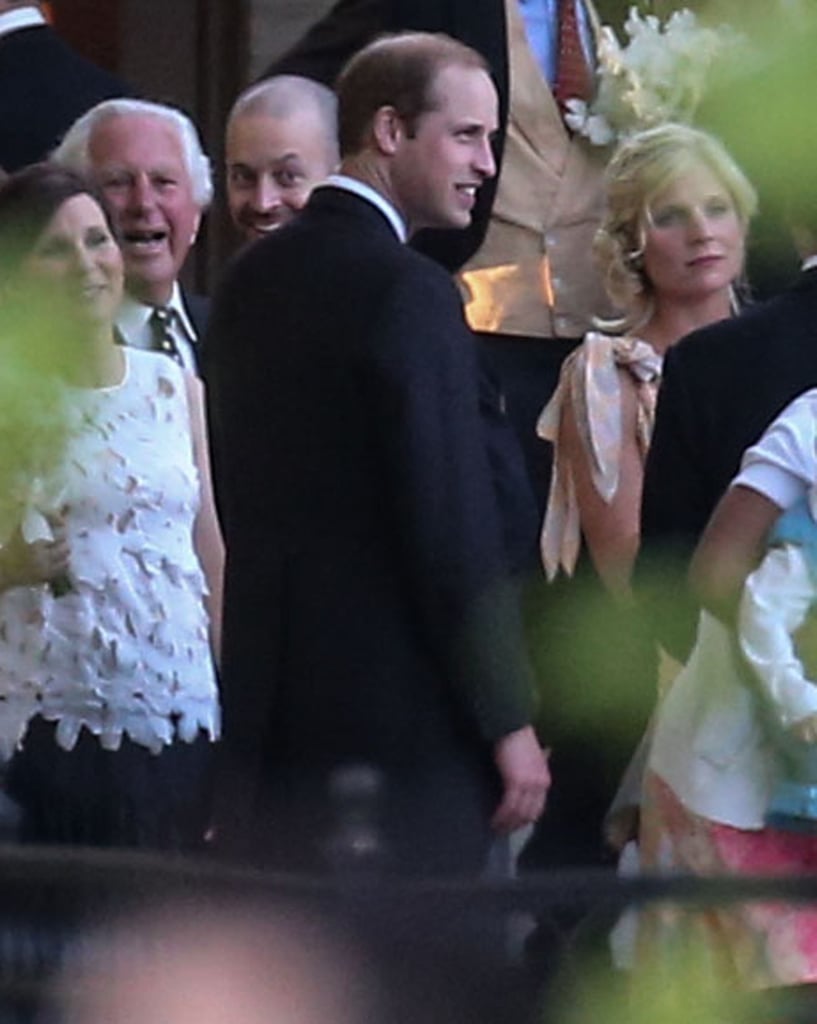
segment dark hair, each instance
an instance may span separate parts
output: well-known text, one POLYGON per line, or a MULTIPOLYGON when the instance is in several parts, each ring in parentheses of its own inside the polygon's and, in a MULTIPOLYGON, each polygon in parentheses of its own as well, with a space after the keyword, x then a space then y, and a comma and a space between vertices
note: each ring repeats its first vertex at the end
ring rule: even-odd
POLYGON ((433 89, 437 76, 445 67, 454 66, 489 71, 486 60, 475 50, 445 34, 437 33, 404 32, 380 36, 353 56, 342 70, 337 80, 339 135, 341 157, 359 152, 365 144, 367 134, 376 111, 385 106, 393 107, 412 133, 419 115, 437 108, 440 100, 433 89))
POLYGON ((0 182, 0 279, 7 279, 17 273, 39 237, 63 203, 74 196, 87 194, 98 203, 104 214, 109 228, 116 238, 116 232, 104 199, 98 189, 79 174, 48 161, 31 165, 10 175, 0 182))

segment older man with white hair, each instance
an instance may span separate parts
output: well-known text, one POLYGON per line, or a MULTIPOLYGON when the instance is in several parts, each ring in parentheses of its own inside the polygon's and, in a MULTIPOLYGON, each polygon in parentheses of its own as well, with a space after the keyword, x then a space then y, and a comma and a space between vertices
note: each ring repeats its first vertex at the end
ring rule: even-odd
POLYGON ((211 200, 213 191, 210 164, 202 149, 196 128, 187 116, 173 107, 145 101, 122 99, 99 103, 74 123, 53 156, 58 162, 91 177, 102 190, 115 218, 125 263, 126 295, 116 322, 125 344, 164 351, 192 370, 198 365, 197 342, 206 325, 207 300, 184 292, 177 278, 195 241, 202 217, 211 200))

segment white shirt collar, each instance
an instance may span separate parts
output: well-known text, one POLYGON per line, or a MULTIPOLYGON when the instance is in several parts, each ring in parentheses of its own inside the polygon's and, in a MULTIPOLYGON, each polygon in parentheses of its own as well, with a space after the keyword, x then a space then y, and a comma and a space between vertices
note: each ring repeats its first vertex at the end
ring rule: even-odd
POLYGON ((396 208, 386 197, 371 186, 356 178, 341 174, 333 174, 326 180, 326 184, 351 192, 368 201, 378 208, 388 220, 401 242, 407 242, 408 232, 405 222, 396 208))
POLYGON ((817 254, 813 254, 804 260, 802 266, 802 270, 805 271, 810 270, 817 267, 817 254))
MULTIPOLYGON (((152 335, 148 323, 153 307, 142 303, 126 292, 117 315, 116 324, 126 344, 139 348, 148 349, 152 348, 152 335)), ((167 306, 176 312, 180 327, 187 341, 192 343, 197 340, 197 335, 184 306, 178 282, 174 282, 173 290, 167 306)))
POLYGON ((0 14, 0 36, 25 28, 46 25, 47 23, 41 11, 34 7, 10 11, 0 14))

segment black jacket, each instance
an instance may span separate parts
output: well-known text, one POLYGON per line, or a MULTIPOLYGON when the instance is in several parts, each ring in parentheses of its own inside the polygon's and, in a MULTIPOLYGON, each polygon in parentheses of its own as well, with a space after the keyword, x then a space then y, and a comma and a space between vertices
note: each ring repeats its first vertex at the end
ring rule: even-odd
POLYGON ((365 200, 334 188, 320 187, 296 221, 241 253, 214 299, 206 362, 212 439, 219 471, 217 486, 228 548, 222 669, 225 743, 250 775, 256 822, 266 799, 276 810, 260 816, 278 821, 278 842, 292 842, 297 863, 303 866, 330 770, 349 761, 369 761, 383 772, 388 784, 387 834, 402 858, 427 870, 476 868, 486 851, 489 812, 499 788, 490 752, 495 739, 531 721, 532 682, 515 602, 509 592, 506 541, 480 410, 474 347, 456 289, 444 269, 399 242, 384 216, 365 200))
POLYGON ((81 114, 103 100, 133 94, 128 86, 75 52, 47 25, 16 30, 0 37, 0 167, 9 172, 45 158, 81 114))

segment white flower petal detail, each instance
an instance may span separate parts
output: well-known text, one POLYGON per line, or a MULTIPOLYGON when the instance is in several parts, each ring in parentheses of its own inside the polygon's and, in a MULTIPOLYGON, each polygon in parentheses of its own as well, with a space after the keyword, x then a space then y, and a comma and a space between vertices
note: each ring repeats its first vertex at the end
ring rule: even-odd
POLYGON ((204 610, 205 581, 192 544, 192 524, 198 510, 199 482, 192 456, 187 421, 186 393, 180 374, 150 353, 131 352, 128 386, 82 397, 71 405, 73 427, 59 471, 39 479, 31 473, 15 498, 17 523, 24 509, 30 509, 28 531, 41 533, 51 511, 66 508, 66 538, 70 548, 73 591, 57 600, 43 588, 17 588, 0 595, 0 755, 9 756, 24 736, 28 721, 37 713, 59 724, 58 743, 71 748, 84 727, 107 749, 117 749, 124 734, 155 752, 174 740, 177 715, 184 723, 184 739, 202 729, 214 739, 220 732, 218 698, 204 610))
POLYGON ((669 121, 691 122, 706 92, 714 68, 721 70, 727 59, 736 62, 747 55, 747 43, 740 33, 725 26, 717 28, 699 25, 694 13, 686 8, 674 12, 664 24, 654 15, 641 16, 636 7, 631 7, 624 28, 627 41, 622 47, 610 26, 603 26, 599 39, 596 95, 588 108, 580 109, 570 100, 565 120, 569 127, 597 145, 605 145, 641 129, 669 121))

